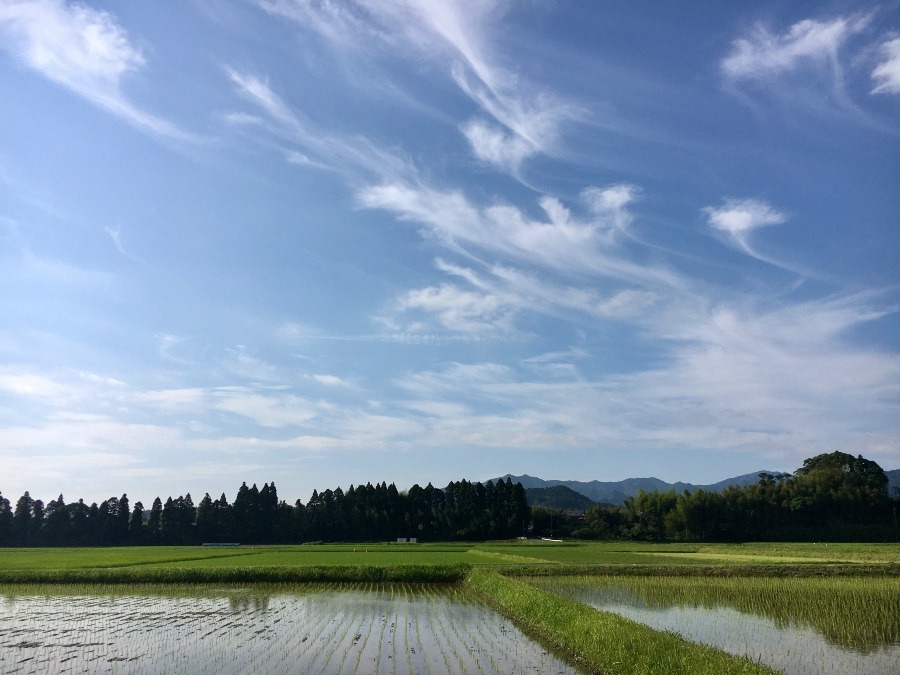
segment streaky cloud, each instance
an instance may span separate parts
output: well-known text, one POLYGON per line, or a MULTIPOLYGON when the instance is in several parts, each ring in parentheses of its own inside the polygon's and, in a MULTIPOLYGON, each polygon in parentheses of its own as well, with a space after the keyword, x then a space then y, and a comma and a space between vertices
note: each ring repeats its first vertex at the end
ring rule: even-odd
POLYGON ((633 262, 621 253, 608 251, 625 216, 621 209, 608 209, 589 220, 576 219, 556 197, 544 196, 538 201, 546 216, 545 220, 532 219, 517 207, 500 203, 480 208, 472 204, 459 192, 442 191, 428 187, 394 182, 367 187, 358 194, 362 206, 392 211, 400 219, 422 224, 448 246, 496 254, 504 259, 531 263, 563 275, 588 274, 646 285, 681 287, 685 282, 679 275, 663 267, 633 262))
POLYGON ((300 0, 258 0, 256 4, 268 13, 286 18, 319 35, 334 48, 343 52, 379 52, 384 49, 411 59, 422 54, 435 62, 446 64, 449 74, 460 90, 506 130, 492 129, 479 120, 471 121, 462 128, 477 157, 515 175, 522 161, 535 154, 555 152, 560 127, 567 121, 585 116, 579 105, 556 96, 546 88, 531 83, 501 65, 489 38, 500 29, 499 20, 505 12, 508 3, 495 0, 428 2, 421 0, 402 0, 395 2, 360 0, 345 3, 307 2, 300 0))
POLYGON ((870 92, 876 94, 900 94, 900 36, 884 43, 881 47, 883 59, 872 72, 872 78, 876 84, 870 92))
POLYGON ((165 119, 149 113, 133 103, 121 89, 126 77, 143 70, 147 63, 143 53, 132 44, 127 33, 110 13, 78 4, 69 5, 62 0, 11 0, 0 4, 0 36, 4 37, 1 45, 29 67, 141 130, 163 137, 181 141, 196 141, 200 139, 165 119))
POLYGON ((721 62, 722 71, 729 79, 762 79, 794 70, 804 64, 824 65, 837 68, 837 52, 850 36, 863 30, 869 22, 869 18, 864 16, 851 17, 842 17, 827 21, 808 19, 794 23, 784 34, 774 34, 761 24, 756 25, 750 37, 734 39, 730 53, 721 62))
POLYGON ((299 114, 272 89, 267 78, 239 72, 229 67, 225 71, 241 96, 260 108, 266 114, 265 118, 240 112, 227 114, 224 119, 233 124, 261 126, 273 135, 303 148, 305 153, 293 148, 282 148, 286 161, 291 164, 341 172, 351 180, 356 181, 374 176, 384 179, 399 179, 414 173, 409 163, 396 153, 377 146, 368 139, 361 136, 344 136, 329 133, 299 114))

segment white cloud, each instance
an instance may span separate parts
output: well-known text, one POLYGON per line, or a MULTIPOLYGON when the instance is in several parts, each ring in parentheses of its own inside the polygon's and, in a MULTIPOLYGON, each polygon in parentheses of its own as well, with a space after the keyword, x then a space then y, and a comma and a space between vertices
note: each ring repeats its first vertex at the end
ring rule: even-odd
POLYGON ((384 179, 397 180, 412 173, 408 162, 397 154, 379 147, 367 139, 359 136, 344 136, 331 134, 321 129, 298 113, 272 89, 267 79, 251 74, 244 74, 229 68, 227 72, 238 93, 266 113, 266 118, 240 113, 230 113, 224 117, 230 123, 260 127, 272 134, 302 147, 303 152, 293 148, 282 148, 287 163, 322 169, 332 169, 356 176, 359 172, 384 179))
POLYGON ((786 217, 764 202, 753 199, 727 199, 722 207, 706 207, 702 210, 708 215, 710 225, 733 236, 737 236, 766 225, 782 224, 786 221, 786 217))
POLYGON ((624 374, 610 374, 590 381, 574 366, 581 352, 540 355, 521 364, 538 376, 497 363, 453 363, 441 370, 413 373, 396 382, 440 414, 424 443, 519 448, 615 448, 619 451, 665 450, 675 452, 702 448, 714 451, 767 452, 793 462, 836 446, 857 454, 900 452, 900 436, 891 430, 900 388, 900 360, 896 355, 856 348, 842 342, 847 330, 894 310, 873 305, 873 297, 845 296, 823 301, 812 301, 770 311, 724 304, 710 308, 680 308, 646 321, 646 328, 658 344, 667 345, 653 367, 624 374), (519 433, 502 435, 503 426, 519 433), (456 416, 454 406, 464 406, 456 416))
MULTIPOLYGON (((270 117, 295 134, 301 137, 310 137, 310 132, 306 129, 306 125, 271 88, 267 80, 251 75, 242 74, 232 69, 228 69, 228 75, 240 93, 263 109, 270 117)), ((234 122, 258 122, 258 118, 249 118, 232 115, 230 119, 234 122)))
POLYGON ((159 390, 154 390, 136 393, 136 400, 167 410, 173 411, 197 410, 207 399, 206 391, 201 388, 186 388, 159 390))
POLYGON ((349 382, 346 380, 337 376, 328 374, 315 374, 311 376, 313 380, 325 386, 329 387, 350 388, 354 387, 353 383, 349 382))
POLYGON ((463 126, 463 132, 468 140, 475 155, 483 161, 490 163, 514 173, 518 171, 523 161, 536 153, 536 148, 520 136, 514 136, 492 127, 479 120, 474 120, 463 126))
POLYGON ((439 287, 429 287, 410 291, 397 302, 399 311, 418 310, 435 314, 446 329, 463 333, 490 334, 508 331, 512 328, 513 312, 511 307, 499 296, 487 293, 469 291, 450 284, 444 284, 439 287))
POLYGON ((254 355, 250 352, 249 348, 243 345, 238 345, 237 347, 226 349, 226 353, 223 363, 231 372, 242 377, 257 381, 274 381, 280 379, 280 373, 278 368, 254 355))
POLYGON ((463 128, 477 157, 514 173, 523 160, 537 152, 553 152, 561 125, 584 114, 578 106, 565 101, 504 67, 491 38, 501 27, 499 22, 508 4, 498 0, 428 2, 424 0, 401 0, 397 2, 366 0, 338 3, 295 0, 257 0, 257 4, 267 12, 285 17, 318 34, 334 47, 345 52, 389 50, 411 59, 423 56, 446 65, 453 80, 468 97, 509 132, 491 129, 481 122, 471 122, 463 128))
POLYGON ((193 138, 168 121, 148 113, 132 103, 122 90, 123 79, 145 68, 146 60, 141 51, 132 44, 127 33, 111 14, 79 4, 68 4, 62 0, 8 0, 0 5, 0 36, 4 37, 2 45, 28 66, 100 107, 120 117, 134 126, 161 136, 184 140, 193 138))
POLYGON ((230 388, 220 388, 215 391, 213 407, 218 410, 237 414, 250 419, 260 426, 274 428, 297 426, 306 426, 319 415, 318 406, 313 402, 299 396, 288 394, 271 395, 258 392, 250 388, 232 387, 230 388))
POLYGON ((900 94, 900 38, 895 38, 884 43, 881 48, 883 59, 872 72, 872 78, 875 83, 872 93, 900 94))
POLYGON ((56 398, 69 394, 69 388, 62 384, 46 376, 30 373, 0 373, 0 389, 19 396, 46 398, 56 398))
POLYGON ((401 183, 386 183, 364 189, 358 196, 363 206, 393 211, 400 219, 420 223, 450 247, 492 253, 508 260, 530 263, 566 276, 584 273, 646 285, 681 286, 683 280, 667 269, 644 262, 640 264, 630 261, 622 251, 610 249, 616 234, 628 221, 629 217, 623 208, 614 206, 625 202, 623 186, 613 186, 607 196, 608 202, 602 212, 587 220, 576 218, 557 198, 546 196, 539 201, 547 219, 533 219, 516 207, 500 203, 478 209, 459 192, 447 192, 401 183))
POLYGON ((135 262, 141 263, 141 260, 127 251, 122 241, 121 229, 119 228, 114 229, 107 226, 105 227, 105 231, 110 237, 117 251, 124 257, 135 262))
POLYGON ((731 51, 721 62, 722 71, 731 79, 761 79, 794 70, 805 64, 822 65, 837 68, 837 55, 840 48, 850 36, 863 30, 868 22, 868 17, 843 17, 828 21, 808 19, 795 24, 782 34, 773 34, 765 26, 757 25, 749 38, 739 38, 733 42, 731 51))
POLYGON ((703 211, 707 216, 711 227, 728 235, 729 240, 746 253, 762 261, 781 266, 776 262, 756 252, 747 240, 751 232, 761 227, 786 223, 787 217, 763 201, 752 199, 728 199, 719 207, 704 207, 703 211))
POLYGON ((433 324, 425 320, 419 325, 408 323, 404 326, 399 320, 400 315, 410 314, 417 319, 422 314, 433 316, 444 329, 475 337, 515 339, 525 337, 517 324, 521 318, 537 315, 580 321, 623 319, 639 322, 645 312, 663 299, 659 292, 632 288, 618 289, 603 293, 590 286, 582 287, 560 284, 509 266, 492 265, 483 273, 438 259, 435 264, 438 270, 467 282, 475 290, 468 290, 452 284, 445 284, 409 291, 397 300, 394 307, 395 316, 379 317, 391 331, 434 330, 433 324))

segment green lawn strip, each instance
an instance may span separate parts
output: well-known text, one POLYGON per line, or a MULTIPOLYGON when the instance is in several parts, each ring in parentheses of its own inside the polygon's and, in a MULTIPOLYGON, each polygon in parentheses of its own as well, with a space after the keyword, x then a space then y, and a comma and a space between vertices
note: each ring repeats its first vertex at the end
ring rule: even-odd
MULTIPOLYGON (((496 544, 478 545, 477 549, 553 563, 616 564, 654 564, 687 565, 703 562, 703 554, 699 553, 696 546, 690 546, 636 542, 616 543, 591 543, 587 542, 567 543, 550 543, 542 542, 538 544, 496 544)), ((723 564, 747 562, 745 559, 725 555, 719 562, 723 564)))
POLYGON ((840 563, 811 562, 802 564, 746 564, 712 565, 580 564, 538 565, 512 565, 502 568, 504 575, 520 577, 606 575, 619 576, 680 576, 703 577, 900 577, 900 564, 888 563, 840 563))
POLYGON ((227 558, 251 555, 256 555, 259 551, 252 549, 204 549, 200 547, 167 547, 118 547, 70 548, 0 549, 0 571, 43 569, 78 569, 121 567, 176 562, 204 560, 214 558, 227 558))
POLYGON ((86 569, 0 570, 0 584, 133 584, 137 583, 156 584, 249 583, 407 582, 414 583, 457 583, 463 580, 469 568, 464 565, 409 565, 387 566, 365 565, 330 565, 320 566, 309 565, 305 566, 199 567, 126 567, 86 569))
POLYGON ((495 564, 499 563, 504 564, 552 564, 552 562, 544 559, 500 552, 495 550, 483 550, 479 548, 474 548, 467 551, 467 555, 474 564, 495 564))
POLYGON ((508 577, 487 569, 475 568, 467 578, 467 585, 480 598, 536 639, 566 654, 576 666, 590 673, 696 673, 724 675, 734 673, 776 673, 769 668, 702 645, 695 644, 669 633, 660 632, 616 615, 598 611, 577 602, 537 588, 520 579, 508 577))
POLYGON ((900 543, 810 543, 766 542, 761 543, 727 544, 707 544, 698 547, 696 552, 702 555, 729 555, 786 558, 800 558, 812 560, 826 560, 836 562, 865 562, 900 563, 900 543))
MULTIPOLYGON (((407 565, 417 566, 462 564, 468 562, 465 549, 441 552, 428 552, 408 550, 394 550, 384 547, 379 548, 360 546, 355 549, 351 547, 333 550, 322 550, 317 547, 297 547, 287 550, 261 550, 247 563, 226 558, 202 558, 194 562, 191 566, 204 568, 227 567, 234 565, 275 566, 372 566, 385 567, 407 565)), ((176 562, 149 563, 148 567, 179 567, 182 563, 176 562)))

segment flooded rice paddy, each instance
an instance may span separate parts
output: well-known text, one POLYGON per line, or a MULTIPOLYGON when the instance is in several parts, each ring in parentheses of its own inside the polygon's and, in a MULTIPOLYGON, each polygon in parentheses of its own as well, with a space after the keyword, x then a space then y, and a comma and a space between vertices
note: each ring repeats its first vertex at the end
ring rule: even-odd
POLYGON ((675 633, 693 642, 703 643, 735 655, 744 656, 790 675, 804 675, 841 673, 895 675, 900 672, 900 579, 755 579, 606 577, 596 578, 533 580, 541 588, 567 596, 601 610, 615 613, 656 629, 675 633))
POLYGON ((0 673, 258 673, 573 673, 577 671, 522 634, 514 625, 468 597, 462 589, 430 586, 392 585, 309 587, 170 590, 163 593, 149 589, 127 591, 63 588, 48 589, 0 587, 0 673))

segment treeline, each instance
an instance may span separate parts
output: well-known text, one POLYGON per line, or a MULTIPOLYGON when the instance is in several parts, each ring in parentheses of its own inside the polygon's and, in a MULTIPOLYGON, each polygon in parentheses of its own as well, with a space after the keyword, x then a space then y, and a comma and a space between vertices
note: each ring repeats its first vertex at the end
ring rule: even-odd
POLYGON ((214 501, 208 493, 195 505, 190 494, 162 501, 158 496, 147 511, 140 501, 131 506, 126 494, 86 506, 83 500, 66 504, 62 495, 46 504, 26 492, 13 505, 0 493, 0 546, 56 546, 181 545, 208 542, 235 542, 253 544, 386 541, 402 537, 415 537, 422 541, 482 540, 523 536, 530 522, 530 511, 523 487, 508 480, 495 483, 452 482, 443 489, 415 485, 406 493, 399 492, 394 484, 378 484, 314 492, 306 506, 299 499, 292 505, 279 499, 274 481, 261 487, 242 485, 231 505, 224 494, 214 501))
POLYGON ((759 482, 744 487, 732 486, 720 492, 700 490, 678 494, 673 490, 665 492, 640 492, 619 507, 597 505, 588 509, 582 517, 538 507, 533 508, 534 533, 538 535, 568 536, 585 539, 734 542, 747 541, 895 541, 900 539, 898 524, 900 497, 888 495, 888 477, 877 463, 841 452, 833 452, 808 459, 794 474, 760 474, 759 482))

